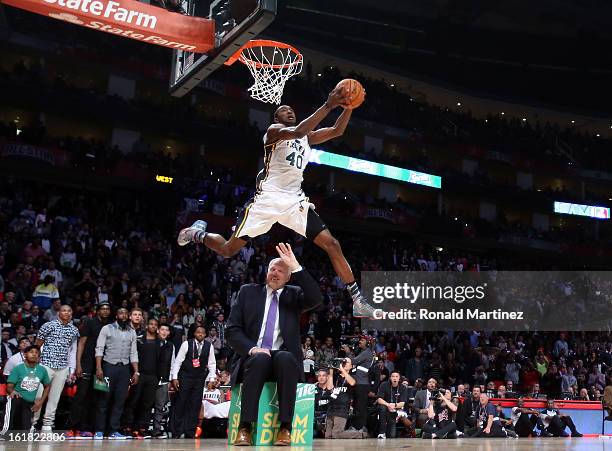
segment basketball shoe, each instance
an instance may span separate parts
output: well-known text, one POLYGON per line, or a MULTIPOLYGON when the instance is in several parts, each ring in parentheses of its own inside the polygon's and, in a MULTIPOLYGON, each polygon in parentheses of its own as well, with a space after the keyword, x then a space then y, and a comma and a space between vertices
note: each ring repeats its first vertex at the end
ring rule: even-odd
POLYGON ((375 308, 369 304, 363 295, 359 294, 353 298, 353 317, 358 318, 365 318, 374 319, 375 308))
POLYGON ((203 237, 206 231, 207 225, 206 221, 198 220, 193 223, 190 227, 185 228, 180 231, 177 238, 177 242, 179 246, 184 246, 192 242, 201 242, 201 237, 203 237))

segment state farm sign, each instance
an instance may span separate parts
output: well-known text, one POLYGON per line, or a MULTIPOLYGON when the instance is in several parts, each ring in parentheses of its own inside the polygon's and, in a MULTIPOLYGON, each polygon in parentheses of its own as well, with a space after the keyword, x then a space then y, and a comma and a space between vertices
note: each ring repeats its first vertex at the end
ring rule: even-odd
POLYGON ((148 43, 159 45, 175 49, 201 53, 206 53, 214 47, 214 21, 203 18, 186 16, 132 0, 2 0, 2 3, 43 15, 75 24, 148 43))

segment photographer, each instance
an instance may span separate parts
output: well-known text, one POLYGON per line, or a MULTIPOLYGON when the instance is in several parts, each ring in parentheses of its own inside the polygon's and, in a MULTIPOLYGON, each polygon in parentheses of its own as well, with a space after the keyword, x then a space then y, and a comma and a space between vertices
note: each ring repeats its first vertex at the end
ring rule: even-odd
POLYGON ((407 389, 405 385, 400 384, 400 375, 398 371, 393 371, 390 376, 390 380, 382 383, 379 388, 377 393, 378 415, 379 424, 378 431, 378 439, 395 438, 396 424, 398 416, 401 412, 405 415, 403 410, 407 400, 407 389))
POLYGON ((441 389, 434 392, 432 396, 431 401, 427 409, 428 420, 423 426, 422 438, 427 439, 452 439, 457 438, 457 426, 454 420, 455 415, 458 409, 458 397, 453 398, 450 390, 446 389, 441 389))
MULTIPOLYGON (((368 337, 362 335, 359 339, 358 346, 358 355, 352 359, 353 368, 352 375, 356 383, 354 390, 354 411, 355 415, 353 427, 357 430, 367 434, 366 424, 368 411, 368 393, 370 389, 369 371, 374 361, 374 356, 370 348, 368 337)), ((350 353, 349 345, 343 345, 342 348, 345 352, 350 353)))
MULTIPOLYGON (((361 431, 355 431, 345 430, 347 420, 350 406, 352 387, 356 386, 356 381, 349 373, 352 368, 351 358, 335 359, 331 364, 337 366, 339 374, 335 383, 332 387, 332 390, 328 407, 325 434, 325 439, 346 438, 366 438, 361 431)), ((333 380, 333 369, 331 369, 327 380, 333 380)))

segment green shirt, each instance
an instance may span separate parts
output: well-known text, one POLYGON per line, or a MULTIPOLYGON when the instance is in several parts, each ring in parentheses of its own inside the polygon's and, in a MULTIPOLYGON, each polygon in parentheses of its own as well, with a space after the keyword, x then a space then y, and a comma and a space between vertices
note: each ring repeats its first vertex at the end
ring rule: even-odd
POLYGON ((33 367, 28 367, 23 363, 14 367, 9 376, 7 382, 14 385, 14 389, 21 397, 25 401, 33 403, 35 401, 38 389, 41 383, 44 385, 50 384, 51 381, 45 368, 39 364, 33 367))

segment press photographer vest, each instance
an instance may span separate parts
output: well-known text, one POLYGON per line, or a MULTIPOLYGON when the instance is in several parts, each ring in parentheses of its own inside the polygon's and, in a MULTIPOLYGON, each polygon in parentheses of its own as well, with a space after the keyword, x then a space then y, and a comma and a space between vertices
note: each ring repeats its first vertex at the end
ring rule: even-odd
POLYGON ((196 339, 189 339, 187 352, 184 360, 180 368, 178 376, 180 377, 197 378, 202 378, 203 381, 208 375, 208 361, 211 348, 212 347, 210 343, 206 341, 202 341, 202 347, 199 357, 197 351, 197 347, 195 344, 196 339), (193 359, 198 359, 200 363, 198 368, 193 366, 193 359))

